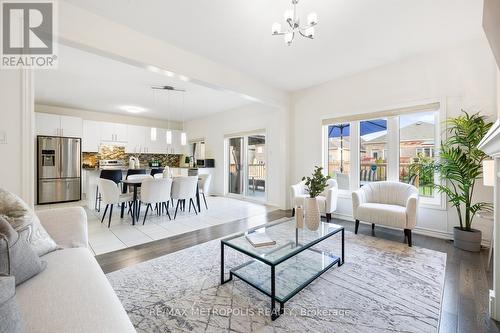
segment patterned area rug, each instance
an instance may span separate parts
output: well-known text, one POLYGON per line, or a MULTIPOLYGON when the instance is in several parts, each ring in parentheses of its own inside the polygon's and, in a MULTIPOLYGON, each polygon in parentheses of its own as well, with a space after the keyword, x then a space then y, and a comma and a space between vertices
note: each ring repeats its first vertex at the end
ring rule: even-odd
MULTIPOLYGON (((285 313, 273 322, 269 316, 270 299, 237 278, 220 286, 220 240, 212 241, 108 274, 109 279, 138 332, 371 332, 438 332, 447 254, 435 251, 367 236, 345 232, 346 263, 340 267, 334 266, 314 281, 285 304, 285 313)), ((340 238, 333 238, 322 243, 317 249, 339 253, 340 238)), ((234 253, 227 253, 226 268, 235 267, 246 259, 234 253)))

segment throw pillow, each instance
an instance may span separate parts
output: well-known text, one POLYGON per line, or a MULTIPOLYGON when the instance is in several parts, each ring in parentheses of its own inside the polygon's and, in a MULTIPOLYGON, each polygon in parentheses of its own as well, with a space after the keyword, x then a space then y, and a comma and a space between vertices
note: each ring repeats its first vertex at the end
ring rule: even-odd
POLYGON ((0 239, 5 240, 0 243, 0 272, 6 272, 15 277, 16 286, 20 284, 41 272, 46 267, 46 263, 41 261, 39 257, 31 247, 5 219, 0 218, 0 239))
POLYGON ((26 229, 26 226, 31 225, 31 234, 29 240, 30 244, 38 255, 42 256, 57 249, 57 245, 44 228, 36 215, 30 207, 20 198, 14 194, 4 189, 0 188, 0 216, 3 216, 17 231, 26 229))
POLYGON ((15 333, 22 332, 22 320, 20 311, 15 298, 15 282, 14 277, 10 276, 0 276, 0 333, 15 333))

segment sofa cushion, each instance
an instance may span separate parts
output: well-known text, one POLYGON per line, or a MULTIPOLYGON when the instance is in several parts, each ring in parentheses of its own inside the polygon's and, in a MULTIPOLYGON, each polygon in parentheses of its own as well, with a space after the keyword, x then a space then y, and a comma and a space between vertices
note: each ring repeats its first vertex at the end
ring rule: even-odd
POLYGON ((14 194, 4 189, 0 188, 0 213, 16 230, 25 229, 26 226, 31 225, 31 235, 29 239, 30 244, 37 254, 41 256, 57 249, 57 245, 48 234, 41 224, 38 218, 30 207, 20 198, 14 194))
POLYGON ((0 333, 19 333, 23 331, 22 326, 22 320, 19 308, 16 301, 15 281, 14 277, 10 276, 0 276, 0 333))
POLYGON ((372 223, 395 227, 400 228, 406 228, 406 208, 398 205, 393 205, 374 203, 362 203, 357 209, 357 219, 363 221, 367 221, 372 223))
POLYGON ((42 262, 38 256, 27 242, 19 234, 4 218, 0 217, 0 236, 2 236, 0 240, 0 271, 5 272, 15 277, 15 283, 18 285, 38 274, 45 268, 46 263, 42 262))
POLYGON ((32 332, 136 332, 133 327, 124 309, 103 272, 95 259, 87 248, 70 248, 53 252, 43 256, 43 260, 47 261, 48 266, 45 271, 17 288, 17 298, 25 323, 25 332, 32 332))

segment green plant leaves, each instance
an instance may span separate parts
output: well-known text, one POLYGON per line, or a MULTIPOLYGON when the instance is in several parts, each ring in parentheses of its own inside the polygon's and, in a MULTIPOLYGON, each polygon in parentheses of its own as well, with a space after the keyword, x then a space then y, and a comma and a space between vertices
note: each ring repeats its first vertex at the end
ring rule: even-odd
POLYGON ((332 177, 326 176, 322 173, 323 168, 315 165, 315 169, 311 177, 303 177, 302 180, 305 181, 305 186, 311 198, 315 198, 323 192, 327 186, 327 181, 332 177))
POLYGON ((434 185, 438 191, 446 194, 451 205, 456 208, 460 223, 460 227, 465 230, 470 231, 473 220, 476 213, 482 210, 491 210, 492 206, 491 203, 480 202, 472 204, 472 201, 476 180, 482 177, 482 162, 489 157, 477 147, 482 138, 484 137, 492 125, 492 123, 487 121, 485 117, 477 113, 469 115, 468 113, 462 110, 462 115, 449 119, 444 123, 448 126, 447 131, 450 137, 441 143, 439 155, 439 161, 426 165, 426 168, 431 168, 439 172, 440 176, 448 182, 447 186, 439 184, 434 185))

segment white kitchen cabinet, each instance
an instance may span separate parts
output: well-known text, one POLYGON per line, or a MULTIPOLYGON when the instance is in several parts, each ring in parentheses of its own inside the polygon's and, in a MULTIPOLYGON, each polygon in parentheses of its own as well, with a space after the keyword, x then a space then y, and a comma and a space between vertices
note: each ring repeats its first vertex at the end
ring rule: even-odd
POLYGON ((40 113, 36 113, 35 123, 36 129, 36 135, 56 136, 60 136, 60 116, 51 114, 40 113))
POLYGON ((85 120, 83 123, 82 152, 98 152, 101 141, 100 142, 100 138, 101 122, 85 120))
POLYGON ((126 146, 126 153, 140 153, 144 152, 146 144, 145 142, 146 136, 146 128, 142 126, 129 125, 127 129, 128 136, 128 140, 126 146))
POLYGON ((127 125, 123 124, 103 122, 101 122, 100 137, 101 141, 104 141, 110 143, 126 143, 128 140, 127 129, 127 125))
POLYGON ((83 122, 81 118, 69 116, 61 116, 60 119, 60 125, 62 133, 62 136, 69 137, 74 137, 81 138, 82 136, 82 130, 83 122))
POLYGON ((37 135, 55 136, 76 137, 82 137, 82 119, 77 117, 55 115, 53 114, 40 113, 36 113, 35 120, 36 131, 37 135))
POLYGON ((146 153, 150 153, 163 154, 167 153, 166 134, 167 129, 157 128, 147 128, 146 133, 145 141, 146 143, 145 147, 146 149, 146 153))

